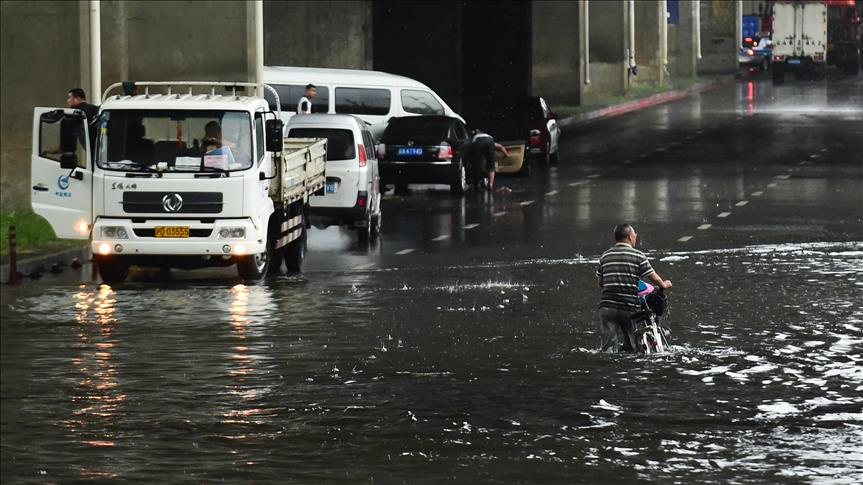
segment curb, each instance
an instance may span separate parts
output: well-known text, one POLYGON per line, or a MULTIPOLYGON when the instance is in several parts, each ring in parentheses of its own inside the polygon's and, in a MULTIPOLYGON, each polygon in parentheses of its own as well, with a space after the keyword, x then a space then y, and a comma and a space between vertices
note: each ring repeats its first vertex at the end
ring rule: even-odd
MULTIPOLYGON (((92 257, 91 249, 89 245, 80 248, 70 249, 48 255, 36 256, 17 262, 17 271, 25 276, 31 274, 38 269, 44 272, 48 272, 55 265, 62 267, 69 266, 72 261, 76 259, 82 263, 86 263, 90 261, 92 257)), ((9 277, 9 264, 0 266, 0 283, 7 285, 9 277)))
POLYGON ((677 100, 718 87, 730 84, 737 80, 733 77, 724 77, 707 82, 695 84, 685 88, 677 89, 655 94, 647 97, 601 108, 593 111, 582 113, 561 119, 558 123, 563 128, 576 126, 598 120, 618 116, 630 112, 677 100))

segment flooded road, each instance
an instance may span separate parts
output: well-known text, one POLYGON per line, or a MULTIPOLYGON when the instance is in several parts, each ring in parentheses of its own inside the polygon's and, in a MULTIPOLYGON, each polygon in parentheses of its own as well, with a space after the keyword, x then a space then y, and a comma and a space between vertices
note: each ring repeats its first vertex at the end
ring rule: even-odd
POLYGON ((565 133, 561 165, 542 170, 531 180, 503 179, 514 191, 490 200, 473 193, 459 199, 434 188, 422 188, 407 197, 386 199, 384 239, 370 248, 358 246, 349 233, 335 228, 311 233, 306 272, 245 286, 229 270, 138 274, 116 289, 97 283, 82 271, 2 290, 2 482, 66 482, 92 478, 141 482, 392 482, 715 483, 859 483, 863 477, 863 226, 863 92, 859 83, 833 79, 825 84, 745 82, 565 133), (625 219, 637 225, 641 246, 661 274, 671 279, 670 353, 645 356, 599 354, 594 273, 598 255, 610 244, 612 226, 625 219))

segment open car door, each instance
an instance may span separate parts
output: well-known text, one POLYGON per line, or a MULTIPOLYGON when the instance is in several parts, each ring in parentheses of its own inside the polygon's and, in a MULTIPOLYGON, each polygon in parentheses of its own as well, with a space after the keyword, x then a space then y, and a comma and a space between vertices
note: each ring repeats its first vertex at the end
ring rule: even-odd
POLYGON ((87 117, 80 110, 36 107, 34 113, 31 164, 31 202, 34 212, 48 220, 58 238, 70 239, 88 239, 93 220, 92 201, 93 173, 87 117))

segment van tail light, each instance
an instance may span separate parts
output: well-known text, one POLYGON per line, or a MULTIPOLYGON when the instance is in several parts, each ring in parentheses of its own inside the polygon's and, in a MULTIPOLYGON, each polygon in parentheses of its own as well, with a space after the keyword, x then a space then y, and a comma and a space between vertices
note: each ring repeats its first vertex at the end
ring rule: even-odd
POLYGON ((381 143, 377 145, 377 152, 378 158, 379 160, 385 158, 386 152, 386 145, 383 143, 381 143))
POLYGON ((452 159, 453 155, 452 147, 446 142, 441 142, 440 146, 438 151, 437 158, 443 160, 452 159))
POLYGON ((367 159, 365 149, 363 145, 358 143, 357 148, 359 156, 359 166, 364 168, 367 164, 367 159))
POLYGON ((542 136, 539 130, 533 129, 535 130, 530 130, 529 135, 529 145, 533 147, 538 147, 542 146, 542 136))

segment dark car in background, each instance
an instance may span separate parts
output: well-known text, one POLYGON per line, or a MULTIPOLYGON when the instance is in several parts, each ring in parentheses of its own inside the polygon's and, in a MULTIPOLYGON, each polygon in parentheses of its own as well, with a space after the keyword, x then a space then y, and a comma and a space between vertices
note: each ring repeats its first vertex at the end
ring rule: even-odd
POLYGON ((504 144, 515 141, 523 141, 526 147, 526 155, 529 155, 522 167, 521 175, 529 175, 533 160, 539 161, 543 163, 557 162, 559 158, 559 150, 560 130, 557 120, 557 116, 542 97, 519 97, 521 98, 497 100, 493 106, 486 110, 487 116, 483 119, 478 121, 477 126, 494 137, 496 141, 504 144))
POLYGON ((379 141, 378 148, 378 159, 382 185, 394 184, 397 192, 405 192, 409 184, 422 183, 432 183, 449 184, 452 193, 462 194, 467 188, 467 171, 463 154, 468 145, 468 134, 465 124, 459 119, 446 116, 409 116, 391 118, 379 141))

